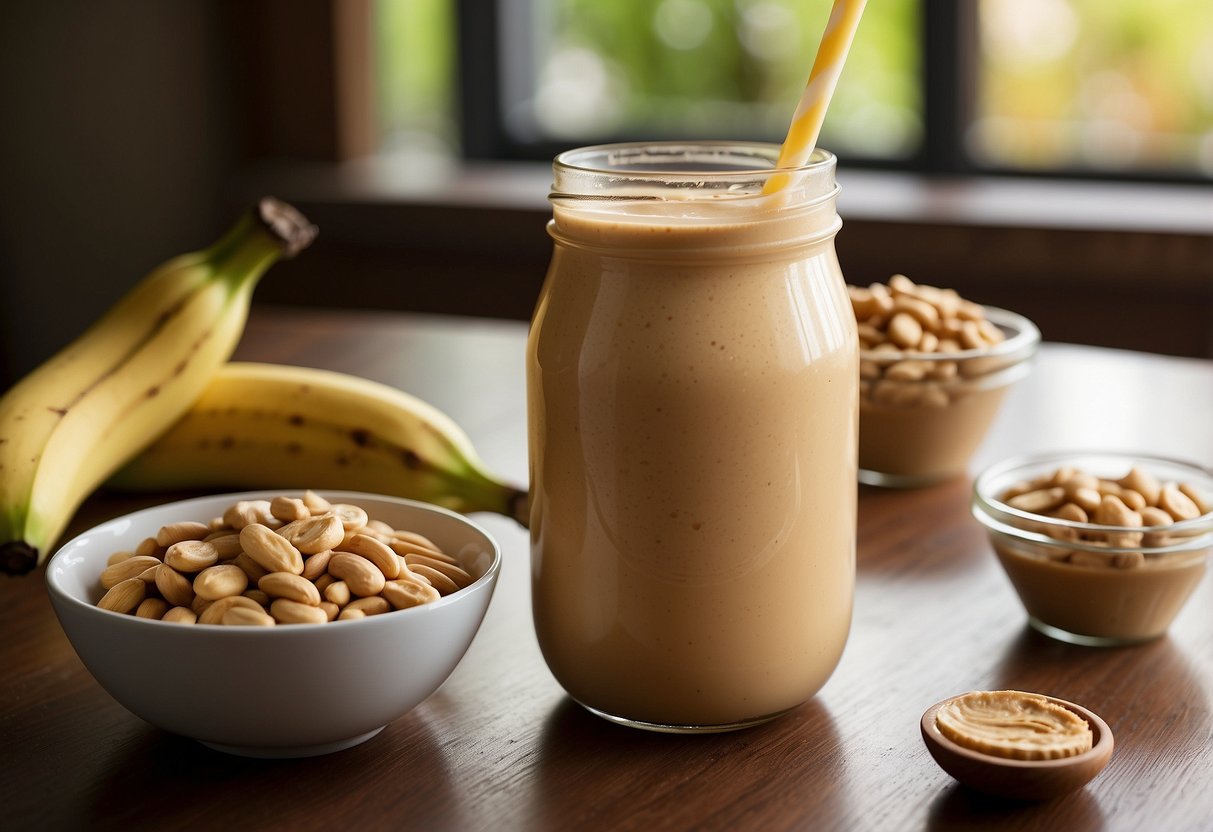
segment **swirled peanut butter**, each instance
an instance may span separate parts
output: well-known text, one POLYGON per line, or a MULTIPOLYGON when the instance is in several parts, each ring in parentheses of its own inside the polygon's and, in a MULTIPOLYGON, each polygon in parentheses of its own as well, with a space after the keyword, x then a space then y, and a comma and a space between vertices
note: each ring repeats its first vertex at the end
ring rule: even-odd
POLYGON ((954 743, 968 749, 992 756, 1022 760, 1049 760, 1075 756, 1091 749, 1093 744, 1093 734, 1087 722, 1074 712, 1038 694, 1006 690, 972 692, 956 698, 940 709, 936 716, 936 724, 942 734, 954 743))

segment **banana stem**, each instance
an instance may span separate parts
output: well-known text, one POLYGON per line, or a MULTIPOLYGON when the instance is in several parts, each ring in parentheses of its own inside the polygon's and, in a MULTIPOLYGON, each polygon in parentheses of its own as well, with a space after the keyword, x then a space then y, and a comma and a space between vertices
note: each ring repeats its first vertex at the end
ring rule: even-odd
POLYGON ((234 286, 257 278, 275 261, 281 258, 290 258, 308 246, 316 238, 317 228, 311 224, 293 207, 270 196, 259 201, 255 209, 244 216, 217 242, 206 253, 205 259, 217 276, 229 276, 234 286))
POLYGON ((524 528, 529 528, 529 495, 526 491, 516 490, 509 497, 508 504, 509 508, 508 513, 516 522, 524 528))
POLYGON ((0 544, 0 571, 9 575, 23 575, 33 570, 38 561, 38 550, 24 541, 16 540, 0 544))

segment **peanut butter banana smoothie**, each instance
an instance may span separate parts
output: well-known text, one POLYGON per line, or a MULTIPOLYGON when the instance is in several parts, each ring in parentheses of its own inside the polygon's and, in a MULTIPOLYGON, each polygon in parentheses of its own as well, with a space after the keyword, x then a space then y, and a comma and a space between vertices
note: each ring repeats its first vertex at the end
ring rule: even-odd
POLYGON ((532 324, 527 359, 532 502, 533 612, 540 645, 552 673, 576 701, 615 721, 662 730, 725 730, 765 721, 805 702, 828 680, 841 655, 849 631, 854 580, 859 339, 833 244, 838 227, 833 157, 819 150, 778 195, 761 193, 779 152, 773 145, 610 145, 573 151, 558 157, 552 198, 554 255, 532 324))

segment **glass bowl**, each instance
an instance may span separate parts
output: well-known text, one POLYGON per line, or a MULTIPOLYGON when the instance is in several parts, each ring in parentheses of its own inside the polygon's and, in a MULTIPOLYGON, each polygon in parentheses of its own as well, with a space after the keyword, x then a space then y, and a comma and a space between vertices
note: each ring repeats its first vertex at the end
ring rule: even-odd
POLYGON ((887 349, 861 350, 859 457, 859 481, 866 484, 902 488, 928 485, 962 475, 973 453, 984 439, 1010 386, 1028 373, 1041 337, 1038 328, 1023 316, 986 305, 984 315, 1006 335, 1005 340, 991 347, 942 353, 925 353, 887 349))
MULTIPOLYGON (((1209 510, 1213 492, 1213 472, 1195 463, 1138 453, 1116 452, 1053 452, 1009 459, 987 468, 975 481, 971 505, 973 515, 986 527, 993 549, 1026 610, 1032 627, 1054 638, 1071 643, 1099 646, 1133 644, 1163 636, 1202 578, 1213 543, 1213 514, 1209 510), (1139 525, 1130 513, 1120 524, 1088 522, 1053 515, 1066 512, 1061 509, 1024 510, 1033 497, 1015 498, 1019 492, 1040 494, 1061 486, 1051 475, 1063 468, 1077 469, 1107 482, 1121 480, 1134 468, 1148 473, 1162 483, 1190 484, 1205 495, 1202 515, 1163 526, 1139 525)), ((1114 488, 1098 489, 1103 501, 1114 488)), ((1055 499, 1044 493, 1040 506, 1055 499)), ((1098 508, 1089 520, 1104 516, 1098 508)), ((1122 493, 1122 504, 1132 502, 1122 493)))

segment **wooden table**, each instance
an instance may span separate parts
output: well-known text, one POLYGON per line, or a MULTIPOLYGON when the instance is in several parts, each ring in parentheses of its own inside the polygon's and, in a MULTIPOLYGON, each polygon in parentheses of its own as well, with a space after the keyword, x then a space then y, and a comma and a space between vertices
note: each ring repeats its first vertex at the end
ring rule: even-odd
MULTIPOLYGON (((860 490, 858 583, 852 634, 839 668, 815 700, 773 723, 741 733, 689 737, 652 734, 611 725, 572 704, 546 670, 530 624, 527 534, 504 517, 478 516, 506 551, 502 579, 483 627, 461 666, 434 696, 360 747, 320 758, 267 762, 226 756, 150 727, 117 705, 83 669, 54 618, 40 576, 0 579, 0 823, 6 829, 416 828, 430 830, 677 829, 948 830, 954 829, 1211 830, 1213 826, 1213 590, 1207 577, 1166 638, 1140 647, 1088 649, 1055 642, 1034 633, 968 507, 970 481, 964 480, 915 491, 860 490), (967 792, 936 767, 919 739, 918 719, 927 706, 956 692, 1009 687, 1040 691, 1082 703, 1104 716, 1117 737, 1111 765, 1085 789, 1047 804, 1005 804, 967 792)), ((389 382, 429 399, 461 422, 491 466, 522 483, 526 476, 522 325, 500 322, 256 309, 237 357, 331 367, 389 382)), ((972 469, 1017 452, 1060 447, 1138 448, 1213 464, 1213 363, 1087 348, 1045 345, 1033 375, 1013 391, 972 469)), ((73 529, 158 498, 135 499, 93 498, 73 529)))

